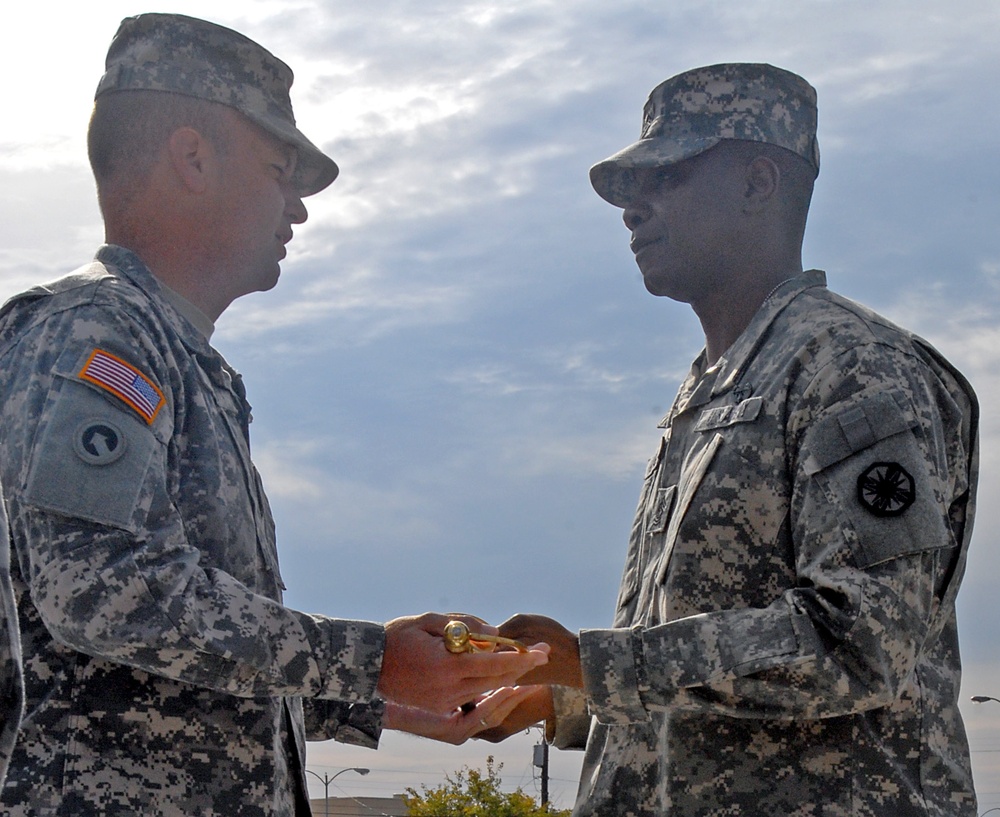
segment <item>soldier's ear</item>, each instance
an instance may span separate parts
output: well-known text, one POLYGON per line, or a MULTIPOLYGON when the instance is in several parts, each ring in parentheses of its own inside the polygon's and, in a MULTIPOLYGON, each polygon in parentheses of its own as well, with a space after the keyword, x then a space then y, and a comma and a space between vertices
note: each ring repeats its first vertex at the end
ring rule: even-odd
POLYGON ((780 185, 781 179, 781 171, 775 162, 764 156, 756 156, 746 165, 744 179, 744 195, 743 212, 748 215, 760 212, 774 197, 780 185))
POLYGON ((210 168, 215 156, 212 145, 207 138, 194 128, 185 126, 174 131, 168 139, 167 150, 170 165, 182 185, 191 192, 197 194, 204 193, 208 185, 210 168))

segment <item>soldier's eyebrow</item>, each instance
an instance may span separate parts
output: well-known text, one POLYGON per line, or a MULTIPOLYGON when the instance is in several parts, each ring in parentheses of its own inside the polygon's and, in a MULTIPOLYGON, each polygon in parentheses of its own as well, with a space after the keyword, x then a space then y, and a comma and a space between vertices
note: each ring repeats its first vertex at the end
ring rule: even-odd
POLYGON ((288 177, 293 175, 297 167, 299 154, 298 150, 294 145, 284 142, 270 134, 262 134, 267 137, 263 144, 265 158, 269 163, 282 166, 282 174, 288 177))
POLYGON ((650 193, 663 188, 670 188, 678 186, 687 180, 694 166, 689 159, 669 165, 653 167, 637 171, 637 179, 642 193, 650 193))

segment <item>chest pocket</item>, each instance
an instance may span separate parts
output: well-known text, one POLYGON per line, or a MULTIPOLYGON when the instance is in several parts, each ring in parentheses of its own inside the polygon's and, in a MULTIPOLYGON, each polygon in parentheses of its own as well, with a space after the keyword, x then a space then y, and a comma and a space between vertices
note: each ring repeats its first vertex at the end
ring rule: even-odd
POLYGON ((659 442, 658 450, 648 462, 645 471, 642 490, 632 528, 616 606, 616 627, 621 622, 628 622, 630 604, 638 591, 647 558, 647 545, 649 520, 655 511, 654 507, 663 455, 666 447, 668 433, 659 442))
POLYGON ((620 615, 631 612, 634 621, 652 611, 658 592, 656 588, 664 583, 684 520, 692 510, 699 489, 711 473, 713 462, 723 447, 730 427, 755 422, 762 413, 763 401, 762 397, 752 397, 738 403, 705 409, 696 417, 677 423, 677 417, 668 432, 668 450, 661 453, 662 463, 651 484, 649 471, 644 493, 642 556, 636 560, 642 589, 632 610, 619 610, 620 615))
MULTIPOLYGON (((257 551, 271 580, 272 586, 266 591, 279 601, 285 586, 281 577, 278 561, 273 520, 260 477, 251 459, 249 444, 250 407, 246 401, 237 375, 217 366, 212 367, 204 366, 210 378, 216 385, 212 392, 220 416, 227 429, 238 470, 243 477, 257 544, 257 551)), ((258 591, 265 591, 264 587, 257 587, 258 591)))
POLYGON ((690 448, 682 465, 673 501, 674 507, 666 523, 662 550, 655 574, 655 585, 662 585, 666 579, 671 556, 682 524, 691 507, 695 495, 708 474, 715 458, 726 438, 725 430, 739 425, 757 422, 763 408, 763 397, 755 396, 734 404, 709 408, 702 411, 693 425, 689 440, 690 448))
POLYGON ((724 439, 722 433, 716 432, 699 450, 693 451, 684 463, 677 489, 674 509, 669 519, 664 540, 664 546, 656 573, 656 584, 662 584, 665 579, 670 557, 681 522, 689 509, 693 498, 708 471, 711 464, 724 439))

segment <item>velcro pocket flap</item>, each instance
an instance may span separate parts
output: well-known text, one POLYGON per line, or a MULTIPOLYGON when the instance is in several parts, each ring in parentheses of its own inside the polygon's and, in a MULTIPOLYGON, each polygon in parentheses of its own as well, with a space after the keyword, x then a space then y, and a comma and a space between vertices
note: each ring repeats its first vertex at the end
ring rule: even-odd
POLYGON ((813 475, 846 458, 873 445, 882 440, 917 426, 917 418, 903 409, 891 392, 872 396, 839 413, 821 420, 810 430, 808 442, 804 446, 804 470, 807 475, 813 475))
POLYGON ((146 472, 157 444, 153 431, 130 411, 115 406, 95 390, 80 382, 67 380, 63 383, 58 400, 49 411, 33 453, 23 498, 28 504, 64 515, 137 532, 138 528, 133 517, 140 498, 146 472))
POLYGON ((762 407, 763 401, 760 396, 749 398, 733 405, 719 406, 703 411, 694 427, 695 431, 702 432, 731 426, 739 423, 752 422, 756 420, 762 407))

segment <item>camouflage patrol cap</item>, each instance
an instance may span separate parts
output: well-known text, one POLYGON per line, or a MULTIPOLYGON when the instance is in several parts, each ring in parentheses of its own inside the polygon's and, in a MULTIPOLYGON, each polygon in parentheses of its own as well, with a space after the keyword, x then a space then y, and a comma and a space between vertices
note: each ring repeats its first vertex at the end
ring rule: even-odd
POLYGON ((136 90, 166 91, 213 101, 234 108, 272 135, 298 150, 298 162, 294 180, 302 196, 312 195, 327 187, 340 172, 336 163, 324 154, 296 128, 289 92, 294 74, 287 65, 255 42, 233 30, 202 20, 177 14, 148 13, 124 19, 111 43, 106 60, 106 71, 99 83, 94 99, 110 92, 136 90))
POLYGON ((616 206, 625 207, 636 194, 635 169, 670 165, 703 152, 724 140, 743 140, 769 143, 794 152, 811 164, 818 175, 819 169, 819 150, 816 138, 817 110, 815 89, 798 75, 767 64, 733 63, 696 68, 670 78, 653 89, 644 107, 643 124, 639 141, 593 166, 590 171, 592 185, 600 196, 616 206))

